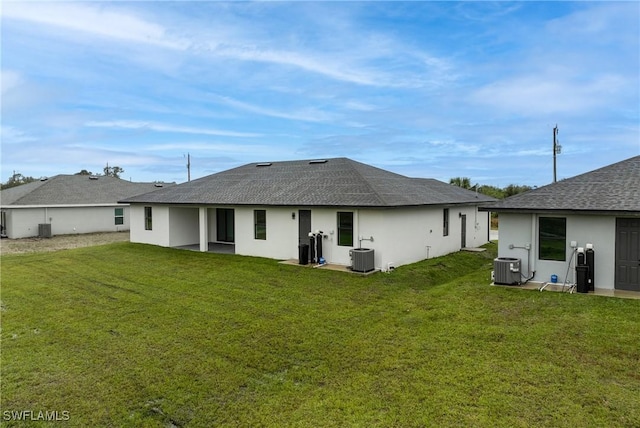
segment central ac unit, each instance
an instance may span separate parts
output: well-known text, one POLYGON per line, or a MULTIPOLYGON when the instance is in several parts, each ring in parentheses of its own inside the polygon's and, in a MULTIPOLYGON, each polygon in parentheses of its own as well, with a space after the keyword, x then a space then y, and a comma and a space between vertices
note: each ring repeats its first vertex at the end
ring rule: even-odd
POLYGON ((374 249, 361 248, 357 248, 350 251, 350 255, 352 260, 351 270, 357 272, 367 272, 375 270, 374 249))
POLYGON ((42 238, 50 238, 52 237, 51 224, 47 223, 48 224, 39 224, 38 227, 39 233, 38 231, 38 236, 42 238))
POLYGON ((494 259, 494 284, 511 285, 519 285, 521 282, 521 275, 520 268, 521 262, 519 258, 501 257, 494 259))

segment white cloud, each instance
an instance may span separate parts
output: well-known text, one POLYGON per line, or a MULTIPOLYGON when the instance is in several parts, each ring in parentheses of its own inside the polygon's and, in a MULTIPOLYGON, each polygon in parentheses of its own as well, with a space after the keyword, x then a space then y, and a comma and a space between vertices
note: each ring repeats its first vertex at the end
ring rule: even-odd
POLYGON ((207 152, 230 154, 236 155, 241 154, 253 154, 268 155, 280 150, 282 148, 264 144, 244 144, 222 143, 198 142, 189 142, 181 141, 176 143, 158 144, 147 145, 141 148, 141 150, 155 152, 179 151, 178 152, 196 151, 199 153, 209 153, 207 152))
POLYGON ((198 128, 181 126, 169 125, 154 122, 125 120, 117 120, 113 121, 88 121, 84 126, 91 127, 123 129, 131 129, 146 130, 158 132, 180 133, 206 135, 233 137, 260 137, 262 134, 255 133, 241 132, 215 129, 211 128, 198 128))
POLYGON ((276 50, 262 47, 233 44, 234 45, 217 46, 210 52, 214 54, 239 60, 278 64, 298 68, 310 72, 326 76, 336 80, 364 85, 377 86, 384 86, 392 83, 374 71, 347 63, 344 59, 340 59, 335 56, 329 57, 323 56, 317 53, 307 53, 283 50, 276 50))
POLYGON ((0 74, 1 92, 4 96, 7 92, 23 83, 23 79, 20 73, 10 70, 1 70, 0 74))
POLYGON ((453 75, 447 62, 420 51, 408 49, 404 43, 370 31, 366 37, 360 37, 358 29, 340 28, 342 38, 352 42, 335 46, 335 34, 323 35, 312 43, 303 46, 276 38, 265 40, 259 38, 253 27, 260 24, 253 21, 238 21, 232 31, 227 29, 228 25, 213 18, 205 28, 196 26, 172 31, 160 24, 141 17, 133 11, 107 4, 47 3, 10 2, 5 5, 2 14, 3 19, 19 20, 129 43, 157 46, 192 54, 200 58, 219 58, 279 65, 306 71, 338 81, 367 86, 407 88, 438 85, 442 81, 451 80, 453 75))
POLYGON ((14 127, 10 126, 0 126, 0 139, 3 144, 17 144, 21 143, 37 141, 36 138, 14 127))
POLYGON ((357 100, 348 100, 343 104, 345 108, 352 110, 364 112, 369 112, 377 110, 379 107, 371 103, 368 103, 357 100))
POLYGON ((81 32, 123 41, 154 45, 174 49, 183 49, 187 48, 187 43, 169 36, 165 28, 160 25, 147 21, 131 14, 120 11, 107 10, 103 7, 98 7, 75 3, 19 2, 7 2, 3 4, 2 15, 3 19, 13 19, 54 26, 68 30, 81 32))
POLYGON ((245 111, 261 115, 292 120, 312 122, 325 122, 335 120, 334 115, 312 107, 309 107, 288 112, 279 111, 274 109, 259 106, 234 99, 229 97, 214 95, 215 99, 226 105, 245 111))
POLYGON ((483 86, 471 94, 470 100, 475 103, 482 104, 519 114, 530 115, 563 113, 570 114, 580 114, 610 102, 611 97, 624 95, 626 80, 620 76, 612 75, 595 76, 586 82, 579 79, 571 79, 567 76, 543 75, 528 75, 509 78, 483 86))

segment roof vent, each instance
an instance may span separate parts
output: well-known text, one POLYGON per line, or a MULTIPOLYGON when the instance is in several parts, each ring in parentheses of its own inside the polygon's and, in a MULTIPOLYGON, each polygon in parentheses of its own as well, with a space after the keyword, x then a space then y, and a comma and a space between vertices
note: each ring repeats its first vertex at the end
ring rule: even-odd
POLYGON ((48 179, 48 177, 42 177, 41 176, 40 181, 44 182, 42 181, 47 181, 48 179))
POLYGON ((154 183, 154 186, 157 187, 163 187, 163 183, 154 183))
POLYGON ((88 179, 93 180, 98 180, 98 176, 92 175, 88 177, 90 178, 88 179))
POLYGON ((272 163, 270 162, 263 162, 265 163, 260 163, 256 164, 256 167, 267 167, 272 165, 272 163))
POLYGON ((318 160, 313 160, 309 161, 309 164, 321 164, 329 162, 325 159, 316 159, 318 160))

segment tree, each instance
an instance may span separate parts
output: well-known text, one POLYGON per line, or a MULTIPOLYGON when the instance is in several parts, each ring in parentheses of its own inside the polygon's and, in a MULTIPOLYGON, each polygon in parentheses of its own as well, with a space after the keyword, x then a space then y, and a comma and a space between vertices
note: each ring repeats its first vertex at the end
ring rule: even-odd
POLYGON ((479 193, 498 199, 503 199, 504 197, 504 190, 498 187, 489 185, 483 185, 479 187, 479 193))
POLYGON ((455 177, 450 179, 450 184, 466 189, 471 189, 471 182, 470 178, 466 177, 455 177))
POLYGON ((0 185, 0 189, 5 189, 36 181, 37 179, 33 177, 23 175, 14 171, 12 176, 8 180, 6 183, 0 185))
POLYGON ((531 186, 521 185, 517 185, 511 184, 504 188, 505 197, 508 197, 521 193, 531 190, 531 186))
POLYGON ((455 177, 450 179, 450 184, 470 190, 476 190, 477 186, 477 192, 497 199, 501 199, 531 190, 532 188, 526 185, 519 185, 511 184, 504 188, 487 185, 477 185, 471 186, 471 179, 467 177, 455 177))
POLYGON ((78 175, 89 176, 94 175, 93 173, 85 169, 82 169, 81 171, 74 174, 74 175, 78 175))
POLYGON ((105 168, 103 169, 105 177, 106 176, 111 176, 116 178, 120 178, 120 174, 124 173, 124 169, 118 166, 115 166, 111 167, 107 164, 105 168))

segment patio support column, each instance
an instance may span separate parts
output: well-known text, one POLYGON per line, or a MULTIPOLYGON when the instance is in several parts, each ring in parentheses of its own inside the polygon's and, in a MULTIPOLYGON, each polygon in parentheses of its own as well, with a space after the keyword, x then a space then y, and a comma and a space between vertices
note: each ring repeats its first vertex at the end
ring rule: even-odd
POLYGON ((208 212, 207 207, 199 207, 199 240, 200 248, 199 248, 201 252, 208 252, 208 212))

